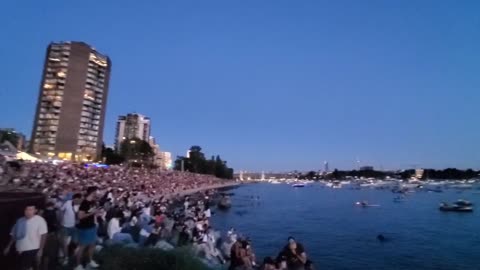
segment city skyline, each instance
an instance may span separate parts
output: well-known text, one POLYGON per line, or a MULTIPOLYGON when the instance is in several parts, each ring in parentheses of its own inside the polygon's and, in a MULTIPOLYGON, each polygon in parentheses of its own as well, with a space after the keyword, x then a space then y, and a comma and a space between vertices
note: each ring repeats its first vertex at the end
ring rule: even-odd
POLYGON ((0 69, 3 75, 0 97, 8 101, 0 110, 6 117, 0 121, 0 127, 11 127, 26 134, 32 134, 32 122, 46 47, 51 41, 74 40, 86 42, 113 59, 115 64, 112 71, 104 132, 105 144, 114 144, 116 117, 138 110, 156 121, 151 132, 164 147, 181 156, 192 145, 199 145, 208 153, 220 153, 236 170, 275 171, 322 169, 324 159, 329 161, 330 170, 337 168, 355 168, 357 157, 366 165, 391 169, 412 167, 437 168, 453 167, 479 169, 480 163, 476 105, 480 99, 478 73, 480 58, 476 52, 480 44, 479 21, 475 11, 480 8, 478 3, 440 3, 433 1, 418 3, 371 3, 367 5, 349 0, 348 4, 307 2, 302 4, 280 1, 230 3, 211 1, 200 4, 156 3, 128 8, 116 6, 107 1, 94 4, 99 9, 87 12, 83 5, 51 1, 23 6, 13 3, 4 3, 0 12, 0 21, 10 42, 3 42, 0 47, 5 65, 0 69), (97 27, 105 23, 102 10, 110 11, 109 27, 97 27))

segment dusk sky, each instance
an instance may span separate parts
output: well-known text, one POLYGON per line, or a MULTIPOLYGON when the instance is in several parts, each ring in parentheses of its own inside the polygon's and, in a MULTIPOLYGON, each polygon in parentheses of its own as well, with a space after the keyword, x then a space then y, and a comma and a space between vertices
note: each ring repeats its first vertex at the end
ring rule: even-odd
POLYGON ((0 127, 13 127, 30 136, 46 47, 52 41, 84 41, 112 59, 112 70, 105 125, 105 143, 112 146, 117 115, 136 112, 152 117, 152 132, 163 150, 182 156, 191 145, 201 145, 207 155, 220 153, 236 170, 275 171, 320 169, 326 159, 332 168, 352 169, 358 156, 362 164, 385 169, 407 168, 411 166, 440 168, 449 167, 480 168, 480 1, 282 1, 278 0, 112 1, 23 1, 5 0, 0 2, 0 54, 2 61, 0 68, 0 127))

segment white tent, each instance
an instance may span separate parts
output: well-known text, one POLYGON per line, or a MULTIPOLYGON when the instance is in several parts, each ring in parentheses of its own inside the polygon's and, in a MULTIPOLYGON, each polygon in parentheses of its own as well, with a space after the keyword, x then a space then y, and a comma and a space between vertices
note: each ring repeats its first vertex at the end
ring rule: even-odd
POLYGON ((23 152, 21 152, 20 151, 16 154, 16 158, 19 159, 29 161, 35 161, 39 160, 39 159, 27 153, 23 152))

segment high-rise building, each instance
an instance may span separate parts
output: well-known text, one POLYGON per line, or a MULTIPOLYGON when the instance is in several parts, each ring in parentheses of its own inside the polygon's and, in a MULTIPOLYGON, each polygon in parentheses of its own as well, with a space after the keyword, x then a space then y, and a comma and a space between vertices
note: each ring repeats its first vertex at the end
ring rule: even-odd
POLYGON ((138 138, 145 141, 150 142, 150 118, 140 114, 134 113, 132 114, 128 114, 125 116, 119 116, 117 122, 115 142, 115 148, 118 152, 120 150, 120 146, 123 140, 129 139, 138 138))
POLYGON ((111 66, 111 62, 108 56, 102 54, 84 42, 60 42, 50 44, 47 49, 31 138, 30 151, 43 156, 56 157, 61 159, 81 161, 94 160, 100 156, 106 107, 111 66))
POLYGON ((148 142, 151 147, 153 151, 153 164, 157 166, 161 167, 162 163, 162 153, 160 149, 160 147, 156 142, 155 138, 152 136, 150 136, 148 142))
POLYGON ((424 169, 415 169, 415 178, 420 179, 422 179, 425 171, 424 169))
POLYGON ((172 156, 171 152, 161 152, 162 160, 162 168, 167 169, 172 169, 173 167, 173 163, 172 156))

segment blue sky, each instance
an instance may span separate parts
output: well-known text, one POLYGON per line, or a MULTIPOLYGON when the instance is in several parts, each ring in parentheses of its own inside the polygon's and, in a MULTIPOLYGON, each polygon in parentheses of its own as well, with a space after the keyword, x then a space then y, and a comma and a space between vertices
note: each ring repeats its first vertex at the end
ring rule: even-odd
POLYGON ((164 150, 183 155, 190 145, 201 145, 207 154, 219 153, 237 170, 263 170, 318 169, 326 159, 332 168, 353 168, 357 157, 364 163, 387 169, 413 166, 441 168, 445 167, 480 168, 480 127, 479 123, 480 79, 480 1, 287 1, 279 0, 207 1, 19 1, 5 0, 0 3, 0 56, 2 60, 0 67, 0 127, 13 127, 30 135, 45 49, 49 42, 65 40, 85 41, 111 57, 113 64, 105 130, 105 142, 112 145, 117 115, 136 112, 151 116, 153 123, 152 132, 164 150))

